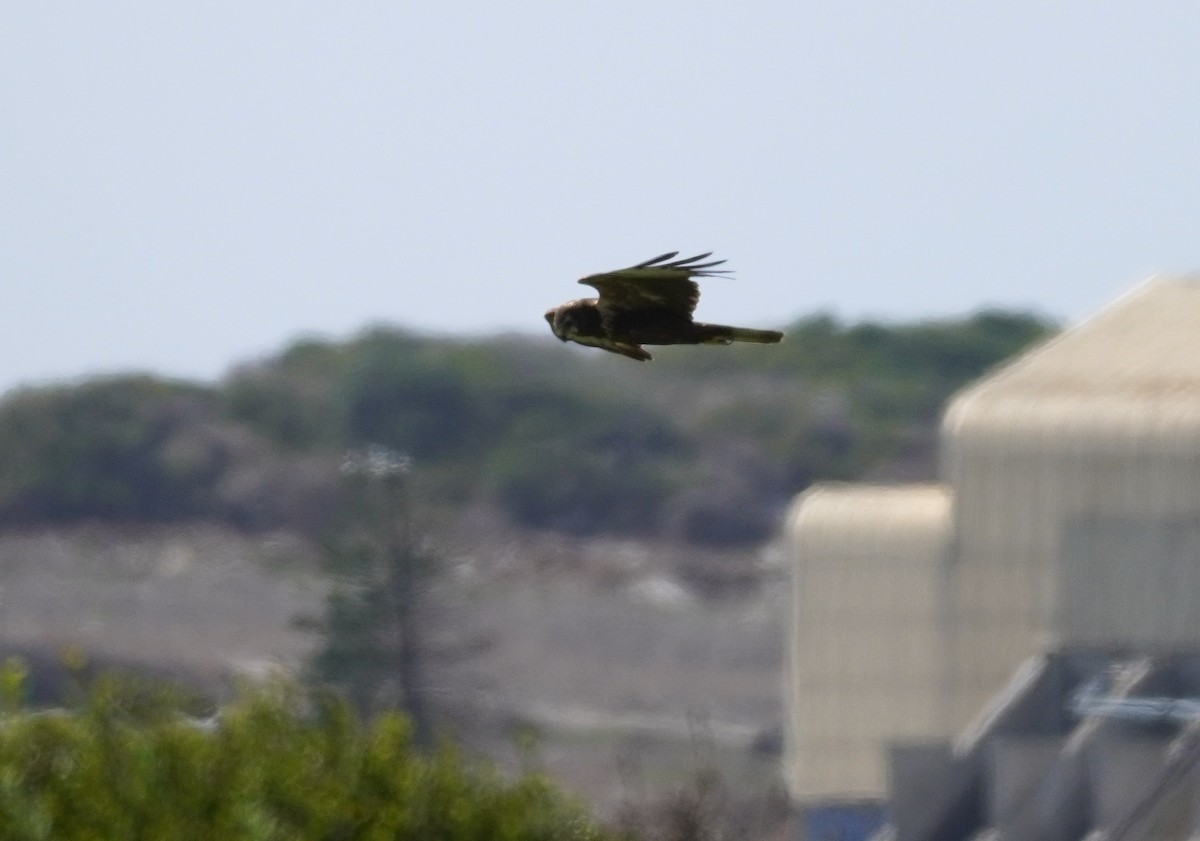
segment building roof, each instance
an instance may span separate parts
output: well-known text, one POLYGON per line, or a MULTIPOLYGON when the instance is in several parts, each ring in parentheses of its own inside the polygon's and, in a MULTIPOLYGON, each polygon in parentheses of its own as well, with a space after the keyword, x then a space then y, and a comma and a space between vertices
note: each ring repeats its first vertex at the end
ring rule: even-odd
POLYGON ((877 485, 824 482, 815 485, 797 498, 791 509, 788 530, 803 544, 832 544, 876 553, 882 537, 894 548, 928 554, 928 547, 944 540, 949 528, 953 495, 947 486, 938 484, 877 485))
POLYGON ((1136 434, 1156 436, 1200 436, 1200 276, 1182 277, 1159 276, 1147 280, 1092 317, 1031 350, 959 393, 946 410, 943 428, 948 435, 1002 433, 1040 435, 1049 431, 1064 431, 1107 438, 1136 434))

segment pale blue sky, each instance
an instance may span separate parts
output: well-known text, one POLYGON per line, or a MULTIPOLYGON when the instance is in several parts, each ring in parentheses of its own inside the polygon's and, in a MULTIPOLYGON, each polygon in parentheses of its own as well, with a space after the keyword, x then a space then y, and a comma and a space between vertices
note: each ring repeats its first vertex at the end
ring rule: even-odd
POLYGON ((1200 270, 1200 4, 1104 2, 592 2, 165 2, 8 3, 0 29, 0 385, 129 368, 208 378, 306 332, 343 336, 369 322, 388 321, 436 332, 544 331, 543 310, 580 292, 577 276, 636 262, 665 250, 716 251, 738 271, 735 280, 706 283, 700 317, 770 327, 822 308, 849 318, 955 315, 986 305, 1027 307, 1068 319, 1081 317, 1154 270, 1200 270))

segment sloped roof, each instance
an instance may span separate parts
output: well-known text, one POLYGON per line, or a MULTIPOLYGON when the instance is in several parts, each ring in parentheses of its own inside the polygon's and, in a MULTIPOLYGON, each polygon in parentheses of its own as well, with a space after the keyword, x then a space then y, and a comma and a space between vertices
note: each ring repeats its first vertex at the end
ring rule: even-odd
POLYGON ((1092 317, 1035 348, 960 392, 949 404, 942 429, 950 435, 1000 433, 1042 434, 1053 430, 1108 438, 1137 432, 1145 435, 1200 434, 1200 276, 1181 277, 1159 276, 1147 280, 1092 317))

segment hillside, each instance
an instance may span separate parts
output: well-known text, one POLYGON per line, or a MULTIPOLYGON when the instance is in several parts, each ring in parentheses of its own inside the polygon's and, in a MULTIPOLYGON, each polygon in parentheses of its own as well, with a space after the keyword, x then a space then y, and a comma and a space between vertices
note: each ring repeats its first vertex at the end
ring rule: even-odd
POLYGON ((422 607, 424 693, 437 721, 471 749, 518 769, 527 761, 512 745, 531 739, 546 770, 606 816, 671 791, 699 768, 716 768, 726 776, 730 812, 778 817, 779 675, 787 601, 782 558, 770 542, 787 501, 815 479, 930 477, 939 408, 952 391, 1052 329, 1047 322, 1022 314, 986 313, 962 320, 904 325, 842 324, 820 316, 795 323, 781 347, 661 349, 649 365, 532 338, 447 339, 376 327, 346 341, 304 339, 267 358, 238 366, 216 384, 181 382, 135 374, 9 392, 0 404, 0 655, 19 653, 35 662, 33 685, 40 700, 53 700, 72 684, 60 663, 64 653, 185 678, 216 697, 227 695, 231 676, 302 668, 320 650, 351 671, 372 661, 325 643, 331 605, 354 606, 352 559, 335 551, 352 493, 340 469, 346 452, 377 443, 411 455, 412 516, 422 546, 431 546, 438 570, 422 607))
POLYGON ((751 545, 768 538, 786 501, 817 478, 930 475, 936 414, 950 392, 1051 330, 1049 323, 1024 313, 985 312, 962 320, 894 325, 867 323, 845 326, 824 315, 795 322, 781 347, 666 348, 647 365, 542 339, 503 337, 471 340, 425 337, 396 328, 374 327, 347 341, 301 339, 270 358, 239 365, 215 385, 131 375, 11 391, 0 400, 0 526, 52 525, 91 520, 164 523, 216 520, 243 529, 320 530, 337 492, 337 468, 344 451, 374 443, 411 455, 428 505, 448 517, 470 506, 494 509, 510 526, 576 535, 632 536, 713 546, 751 545))

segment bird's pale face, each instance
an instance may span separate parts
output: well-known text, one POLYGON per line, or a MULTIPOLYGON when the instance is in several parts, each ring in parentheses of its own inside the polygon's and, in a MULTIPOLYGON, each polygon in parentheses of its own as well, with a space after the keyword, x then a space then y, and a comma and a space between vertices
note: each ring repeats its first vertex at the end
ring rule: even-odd
POLYGON ((574 320, 569 313, 564 311, 566 307, 557 307, 549 310, 545 313, 545 317, 554 335, 564 342, 570 340, 575 336, 576 330, 574 320))

